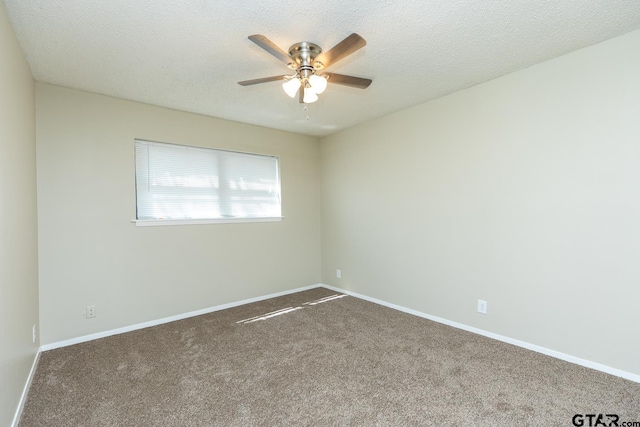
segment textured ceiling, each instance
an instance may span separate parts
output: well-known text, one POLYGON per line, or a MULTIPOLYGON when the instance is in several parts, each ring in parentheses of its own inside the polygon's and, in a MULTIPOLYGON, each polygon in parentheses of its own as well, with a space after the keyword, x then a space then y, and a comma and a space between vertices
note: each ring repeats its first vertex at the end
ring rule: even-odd
POLYGON ((640 28, 640 0, 423 0, 367 0, 304 2, 293 0, 258 1, 254 0, 4 0, 11 20, 36 80, 180 110, 311 135, 324 135, 438 97, 640 28), (328 71, 373 79, 373 85, 364 90, 330 84, 318 102, 308 106, 308 121, 301 105, 285 95, 277 81, 243 88, 237 81, 289 73, 285 66, 246 38, 252 34, 264 34, 287 52, 290 45, 300 41, 314 42, 327 50, 354 31, 367 39, 367 46, 333 66, 328 71))

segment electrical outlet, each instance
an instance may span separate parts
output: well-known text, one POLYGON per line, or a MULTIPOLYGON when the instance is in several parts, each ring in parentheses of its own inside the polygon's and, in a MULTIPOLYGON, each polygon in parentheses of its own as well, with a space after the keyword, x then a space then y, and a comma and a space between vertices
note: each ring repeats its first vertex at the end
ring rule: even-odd
POLYGON ((336 271, 336 276, 339 280, 341 277, 341 271, 342 270, 338 269, 336 271))
POLYGON ((87 306, 86 309, 86 317, 87 319, 96 317, 96 306, 94 305, 90 306, 87 306))
POLYGON ((478 309, 477 307, 478 312, 483 314, 487 314, 487 301, 483 300, 478 300, 478 309))
POLYGON ((36 327, 35 323, 32 327, 32 343, 35 343, 36 341, 36 327))

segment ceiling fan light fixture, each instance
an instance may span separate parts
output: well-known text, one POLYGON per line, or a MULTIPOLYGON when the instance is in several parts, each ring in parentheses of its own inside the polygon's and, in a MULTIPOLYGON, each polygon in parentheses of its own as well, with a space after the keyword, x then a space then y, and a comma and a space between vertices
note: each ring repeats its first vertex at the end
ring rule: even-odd
POLYGON ((318 99, 317 93, 315 92, 313 88, 309 87, 305 87, 304 89, 304 93, 303 102, 307 104, 312 103, 317 101, 318 99))
POLYGON ((345 57, 352 54, 366 45, 366 41, 359 34, 353 33, 325 52, 319 45, 305 41, 296 43, 290 47, 288 53, 283 50, 265 36, 260 34, 249 35, 248 39, 295 71, 293 75, 280 75, 237 82, 242 86, 248 86, 256 84, 285 80, 282 84, 283 89, 288 96, 292 98, 298 97, 299 102, 307 104, 318 101, 318 95, 325 91, 329 78, 334 83, 362 89, 366 88, 373 82, 369 79, 333 73, 324 73, 316 76, 316 72, 331 66, 345 57))
POLYGON ((324 76, 320 76, 313 74, 315 75, 310 76, 309 79, 309 83, 313 89, 313 90, 316 94, 320 94, 324 92, 327 86, 327 80, 324 76))
POLYGON ((300 80, 296 77, 297 78, 292 78, 284 83, 282 85, 283 89, 288 96, 292 98, 294 98, 300 88, 301 84, 300 80))

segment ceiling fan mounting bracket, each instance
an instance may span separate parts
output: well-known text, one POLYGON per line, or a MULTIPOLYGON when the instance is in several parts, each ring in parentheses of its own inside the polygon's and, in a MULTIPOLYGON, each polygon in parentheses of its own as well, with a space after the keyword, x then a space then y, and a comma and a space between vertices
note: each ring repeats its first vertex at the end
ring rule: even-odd
MULTIPOLYGON (((314 63, 315 59, 322 51, 321 47, 313 43, 307 42, 299 42, 291 46, 289 50, 289 55, 295 62, 288 65, 292 69, 298 69, 299 71, 304 68, 308 67, 312 70, 315 68, 319 69, 314 63)), ((316 63, 320 65, 322 63, 316 63)))

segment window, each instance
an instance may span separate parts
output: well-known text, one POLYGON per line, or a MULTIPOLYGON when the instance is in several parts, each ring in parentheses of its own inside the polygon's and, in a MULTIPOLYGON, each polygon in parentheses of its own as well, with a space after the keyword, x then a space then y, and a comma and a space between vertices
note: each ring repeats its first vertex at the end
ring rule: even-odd
POLYGON ((280 220, 281 214, 278 157, 154 142, 135 140, 137 225, 184 224, 219 222, 280 220))

